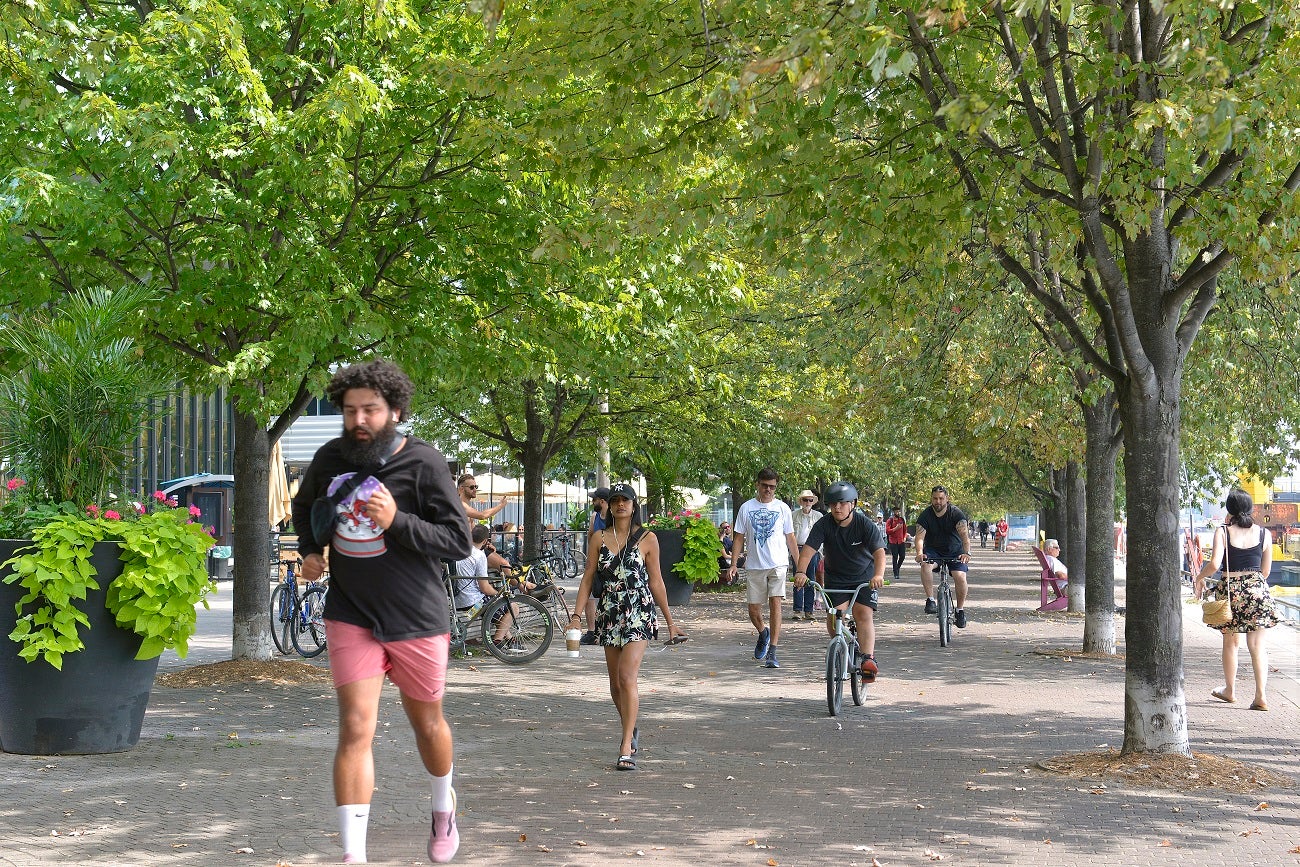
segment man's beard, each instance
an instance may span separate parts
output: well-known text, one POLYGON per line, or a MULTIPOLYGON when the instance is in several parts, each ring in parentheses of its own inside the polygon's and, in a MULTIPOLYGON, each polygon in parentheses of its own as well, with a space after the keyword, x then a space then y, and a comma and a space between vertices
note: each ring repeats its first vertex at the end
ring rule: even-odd
POLYGON ((391 418, 384 427, 376 431, 359 426, 352 429, 344 428, 341 447, 342 455, 348 462, 361 466, 374 466, 387 455, 393 442, 398 435, 396 424, 391 418), (358 429, 364 430, 371 435, 369 440, 360 440, 355 437, 358 429))

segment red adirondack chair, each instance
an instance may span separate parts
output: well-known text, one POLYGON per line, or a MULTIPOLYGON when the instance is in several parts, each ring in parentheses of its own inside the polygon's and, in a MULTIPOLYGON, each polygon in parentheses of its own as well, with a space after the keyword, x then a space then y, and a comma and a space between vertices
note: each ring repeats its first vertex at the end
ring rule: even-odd
POLYGON ((1051 569, 1045 554, 1038 546, 1033 546, 1033 550, 1042 568, 1040 576, 1040 602, 1039 611, 1046 611, 1065 610, 1068 606, 1067 581, 1059 577, 1051 569), (1053 596, 1049 600, 1049 589, 1053 596))

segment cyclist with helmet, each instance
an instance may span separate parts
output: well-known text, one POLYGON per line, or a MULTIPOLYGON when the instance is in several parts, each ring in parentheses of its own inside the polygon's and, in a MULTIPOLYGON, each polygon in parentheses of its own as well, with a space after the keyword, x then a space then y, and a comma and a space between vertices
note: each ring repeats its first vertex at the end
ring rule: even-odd
MULTIPOLYGON (((849 593, 831 594, 841 612, 852 602, 852 617, 857 626, 861 658, 855 661, 861 668, 865 682, 873 682, 879 670, 874 657, 874 614, 878 607, 879 590, 883 587, 886 561, 885 538, 878 526, 857 509, 858 494, 853 484, 840 480, 827 488, 824 499, 829 512, 814 525, 801 549, 794 578, 796 587, 803 587, 808 581, 807 568, 817 550, 822 548, 825 567, 825 586, 827 590, 851 591, 869 580, 871 586, 862 588, 852 600, 849 593)), ((828 612, 827 626, 829 634, 835 635, 834 625, 828 612)))

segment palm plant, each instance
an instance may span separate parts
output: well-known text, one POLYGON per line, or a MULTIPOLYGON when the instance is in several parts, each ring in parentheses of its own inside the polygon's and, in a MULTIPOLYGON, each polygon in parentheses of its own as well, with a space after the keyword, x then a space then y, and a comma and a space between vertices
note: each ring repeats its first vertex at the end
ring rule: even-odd
POLYGON ((165 370, 147 363, 138 344, 124 333, 124 327, 149 300, 146 290, 130 288, 115 291, 93 289, 75 292, 53 308, 28 312, 0 333, 0 346, 23 366, 0 383, 0 455, 14 472, 23 474, 32 486, 31 497, 56 503, 87 503, 100 501, 123 474, 132 442, 145 424, 152 401, 169 393, 172 379, 165 370))

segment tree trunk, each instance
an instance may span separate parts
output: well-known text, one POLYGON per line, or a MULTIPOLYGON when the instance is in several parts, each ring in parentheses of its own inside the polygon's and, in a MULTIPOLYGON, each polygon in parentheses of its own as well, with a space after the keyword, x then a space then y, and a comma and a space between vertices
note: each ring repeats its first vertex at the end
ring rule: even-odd
MULTIPOLYGON (((1086 516, 1084 581, 1079 583, 1084 595, 1085 610, 1083 652, 1113 654, 1116 648, 1115 631, 1114 557, 1113 526, 1117 456, 1120 444, 1117 434, 1117 410, 1113 391, 1107 391, 1095 404, 1083 406, 1086 435, 1086 516)), ((1070 581, 1071 611, 1075 610, 1075 581, 1070 581)))
MULTIPOLYGON (((1087 511, 1084 481, 1079 463, 1072 460, 1066 464, 1064 482, 1064 510, 1065 521, 1059 538, 1067 571, 1070 576, 1080 576, 1086 573, 1086 556, 1085 533, 1087 511)), ((1076 579, 1069 584, 1069 611, 1077 613, 1084 612, 1084 583, 1076 579)))
POLYGON ((1125 480, 1129 492, 1127 578, 1125 734, 1123 752, 1190 753, 1183 676, 1181 577, 1178 545, 1180 401, 1182 359, 1176 337, 1177 320, 1165 308, 1165 293, 1169 288, 1169 249, 1158 239, 1146 235, 1126 244, 1125 254, 1135 330, 1146 358, 1130 359, 1129 378, 1117 393, 1123 428, 1125 480))
POLYGON ((272 658, 272 643, 268 628, 267 614, 269 579, 269 467, 270 449, 268 433, 256 415, 243 412, 237 401, 232 409, 234 430, 233 548, 234 562, 233 588, 232 659, 266 661, 272 658))
MULTIPOLYGON (((1049 493, 1040 499, 1039 524, 1040 533, 1043 537, 1060 539, 1064 522, 1063 514, 1064 502, 1064 470, 1048 469, 1049 493)), ((1035 539, 1033 545, 1038 546, 1041 539, 1035 539)))
POLYGON ((544 473, 546 460, 540 449, 527 447, 515 456, 522 463, 524 486, 524 541, 522 558, 526 561, 536 557, 541 553, 541 543, 543 536, 544 473))

